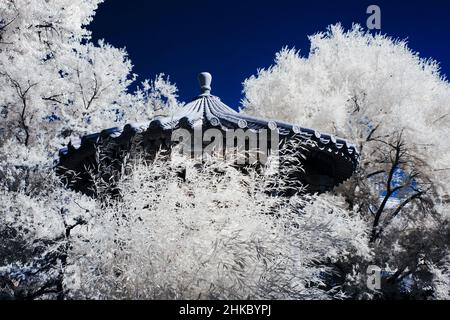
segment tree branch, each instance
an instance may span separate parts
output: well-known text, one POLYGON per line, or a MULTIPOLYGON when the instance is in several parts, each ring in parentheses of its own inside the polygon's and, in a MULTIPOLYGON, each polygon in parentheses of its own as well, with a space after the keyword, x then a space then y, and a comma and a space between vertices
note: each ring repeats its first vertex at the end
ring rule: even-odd
POLYGON ((366 139, 366 142, 368 142, 372 140, 372 137, 373 135, 379 127, 380 125, 381 124, 377 124, 369 133, 366 139))
MULTIPOLYGON (((29 127, 26 123, 26 115, 28 104, 27 105, 28 95, 29 91, 38 84, 36 83, 32 83, 28 82, 28 87, 25 89, 23 89, 19 82, 14 79, 7 73, 0 72, 1 75, 6 76, 11 83, 15 89, 18 96, 21 101, 22 105, 22 109, 19 113, 19 123, 20 127, 24 130, 25 134, 25 140, 22 142, 28 147, 30 135, 29 127)), ((18 136, 17 138, 21 143, 22 141, 18 136)))
POLYGON ((394 155, 392 155, 392 150, 390 153, 390 159, 391 165, 386 183, 386 194, 383 199, 377 211, 376 210, 374 221, 372 227, 372 231, 370 239, 371 243, 375 241, 380 235, 379 225, 381 217, 385 209, 387 203, 390 197, 397 191, 405 187, 406 185, 399 186, 392 188, 391 184, 395 173, 402 161, 401 159, 405 156, 404 148, 404 144, 402 138, 402 133, 400 133, 396 139, 395 143, 391 143, 383 141, 383 143, 387 145, 392 149, 393 149, 394 155))
POLYGON ((373 172, 367 175, 366 174, 366 178, 370 178, 370 177, 383 173, 387 172, 384 170, 379 170, 374 172, 373 172))

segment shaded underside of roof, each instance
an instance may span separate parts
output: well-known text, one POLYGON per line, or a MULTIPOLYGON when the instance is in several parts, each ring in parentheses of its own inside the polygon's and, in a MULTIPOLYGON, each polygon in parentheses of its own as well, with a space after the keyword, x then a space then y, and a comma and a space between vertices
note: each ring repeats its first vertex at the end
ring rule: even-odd
POLYGON ((309 177, 312 182, 326 184, 323 180, 324 175, 317 179, 311 179, 316 172, 332 172, 331 177, 333 181, 328 184, 336 185, 349 178, 357 166, 359 159, 359 154, 356 147, 347 141, 313 129, 306 128, 280 121, 258 118, 237 112, 221 102, 219 98, 209 94, 202 94, 170 116, 159 116, 146 123, 136 124, 128 124, 122 128, 112 128, 93 134, 82 137, 81 140, 69 143, 68 147, 60 150, 60 155, 59 167, 71 170, 76 170, 82 167, 88 159, 92 160, 99 145, 103 148, 108 145, 113 146, 123 146, 129 144, 136 136, 140 136, 144 144, 151 144, 161 138, 170 144, 170 133, 179 128, 193 129, 198 128, 216 128, 222 131, 234 130, 238 129, 247 130, 257 133, 263 130, 277 130, 280 140, 295 137, 309 142, 306 167, 310 166, 309 177))

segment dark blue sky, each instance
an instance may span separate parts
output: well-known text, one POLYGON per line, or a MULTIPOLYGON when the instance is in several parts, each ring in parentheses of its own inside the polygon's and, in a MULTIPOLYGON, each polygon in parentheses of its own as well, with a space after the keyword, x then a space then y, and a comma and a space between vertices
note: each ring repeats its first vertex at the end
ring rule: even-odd
POLYGON ((367 18, 366 9, 370 4, 380 5, 382 14, 382 33, 401 38, 408 38, 410 47, 425 57, 430 57, 439 61, 445 74, 450 75, 450 0, 439 0, 417 1, 412 0, 386 1, 347 0, 337 1, 303 1, 299 0, 255 1, 236 0, 216 1, 199 0, 191 1, 160 0, 156 1, 134 0, 106 0, 100 7, 89 29, 93 31, 94 40, 102 38, 116 47, 126 47, 134 66, 134 71, 141 79, 152 78, 159 73, 165 73, 177 84, 181 100, 188 101, 199 92, 196 76, 199 71, 210 71, 213 75, 213 94, 220 96, 224 102, 235 108, 240 104, 243 80, 256 72, 258 68, 267 67, 273 63, 275 53, 284 46, 295 47, 307 56, 309 49, 308 35, 325 30, 328 25, 339 22, 348 28, 354 21, 365 27, 367 18))

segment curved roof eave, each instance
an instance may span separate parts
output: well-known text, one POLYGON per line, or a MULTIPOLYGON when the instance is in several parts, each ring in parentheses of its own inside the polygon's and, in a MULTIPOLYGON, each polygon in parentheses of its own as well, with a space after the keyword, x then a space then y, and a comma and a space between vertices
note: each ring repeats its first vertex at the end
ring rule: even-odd
POLYGON ((223 130, 234 129, 247 129, 257 131, 264 129, 267 130, 277 130, 281 136, 292 136, 296 135, 315 142, 318 150, 337 154, 350 159, 355 169, 359 161, 359 152, 355 145, 346 140, 311 128, 307 128, 281 121, 256 117, 237 112, 225 104, 217 97, 210 94, 211 86, 211 76, 206 73, 202 73, 199 77, 202 93, 177 112, 169 116, 158 116, 146 123, 132 124, 128 124, 121 128, 115 127, 82 137, 80 141, 74 141, 69 143, 68 147, 60 150, 60 158, 66 158, 78 150, 83 150, 84 145, 94 144, 98 143, 101 139, 109 138, 115 140, 119 140, 126 139, 130 134, 142 133, 154 129, 171 130, 187 125, 193 129, 201 123, 202 126, 217 127, 223 130))

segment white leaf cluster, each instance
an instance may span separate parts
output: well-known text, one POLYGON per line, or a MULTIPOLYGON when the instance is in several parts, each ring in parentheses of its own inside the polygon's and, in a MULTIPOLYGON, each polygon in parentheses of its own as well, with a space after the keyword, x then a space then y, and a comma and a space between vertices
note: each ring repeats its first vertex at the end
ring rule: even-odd
POLYGON ((129 86, 137 77, 131 72, 132 65, 124 49, 118 49, 100 40, 98 44, 91 43, 90 32, 85 28, 91 21, 100 0, 63 0, 49 1, 7 0, 0 3, 0 85, 2 92, 0 99, 0 145, 9 140, 35 148, 34 152, 45 158, 49 150, 55 153, 62 144, 81 135, 111 127, 123 125, 130 121, 146 121, 152 116, 155 109, 169 105, 176 105, 176 87, 167 82, 162 76, 158 76, 149 89, 147 80, 135 95, 129 92, 129 86))
MULTIPOLYGON (((450 85, 440 74, 438 63, 430 59, 423 59, 416 53, 409 49, 406 42, 398 40, 379 34, 374 35, 364 31, 358 24, 346 32, 339 24, 330 26, 327 32, 318 33, 310 37, 311 45, 309 55, 303 57, 297 50, 285 48, 276 55, 275 64, 267 69, 262 69, 243 83, 245 96, 243 103, 246 112, 271 118, 277 118, 341 136, 346 138, 358 145, 364 142, 371 129, 379 125, 376 136, 384 136, 396 131, 403 130, 405 139, 415 151, 427 163, 421 170, 427 170, 428 174, 439 177, 436 182, 442 194, 448 193, 450 182, 450 145, 448 137, 450 133, 450 85)), ((363 157, 367 157, 370 152, 363 153, 363 157)))
POLYGON ((322 287, 324 275, 330 272, 329 262, 347 262, 355 256, 366 258, 370 255, 367 243, 367 229, 362 220, 351 216, 337 203, 333 208, 324 200, 311 198, 309 203, 299 197, 288 202, 284 199, 268 196, 254 175, 247 175, 221 161, 214 160, 200 167, 192 160, 186 159, 182 167, 170 166, 158 159, 148 164, 136 163, 120 183, 121 199, 97 208, 87 226, 78 229, 80 239, 90 239, 74 243, 74 271, 79 287, 72 291, 74 297, 149 299, 194 299, 198 298, 243 299, 247 298, 264 299, 312 299, 333 297, 322 287), (183 179, 180 172, 185 172, 183 179))
MULTIPOLYGON (((415 285, 415 294, 410 287, 408 295, 422 298, 435 285, 435 297, 445 297, 449 284, 441 279, 448 274, 448 269, 443 262, 449 251, 450 220, 448 214, 450 195, 450 125, 450 83, 441 75, 438 63, 430 59, 423 59, 409 48, 406 42, 383 35, 369 33, 356 24, 349 30, 344 30, 339 24, 330 26, 327 31, 309 37, 312 45, 308 56, 302 56, 297 50, 285 48, 276 54, 275 64, 269 68, 260 70, 244 82, 245 97, 243 103, 246 112, 284 120, 331 133, 345 138, 357 144, 361 152, 361 158, 357 174, 333 192, 343 196, 352 211, 364 217, 375 233, 381 230, 381 238, 370 246, 374 255, 371 263, 392 271, 393 281, 401 287, 404 280, 412 278, 415 285), (403 184, 382 207, 381 202, 389 184, 392 189, 403 184), (389 172, 393 172, 392 180, 388 180, 389 172), (436 277, 434 284, 428 279, 436 277)), ((386 297, 395 297, 385 290, 386 297)))

